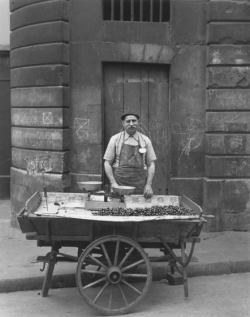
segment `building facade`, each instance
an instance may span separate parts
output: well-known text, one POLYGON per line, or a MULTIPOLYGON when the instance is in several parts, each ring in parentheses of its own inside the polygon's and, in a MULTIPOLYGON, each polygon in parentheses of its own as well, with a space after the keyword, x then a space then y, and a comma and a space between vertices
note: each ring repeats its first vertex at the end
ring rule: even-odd
MULTIPOLYGON (((151 138, 157 155, 156 172, 153 187, 156 194, 186 195, 203 207, 204 213, 216 215, 207 227, 208 231, 239 230, 248 230, 250 226, 250 169, 249 116, 250 74, 249 70, 250 58, 250 6, 247 2, 235 1, 179 0, 53 0, 11 0, 10 4, 11 14, 11 35, 10 39, 12 150, 11 189, 12 211, 14 216, 34 192, 46 185, 49 191, 79 191, 76 181, 93 180, 105 180, 103 169, 103 154, 109 138, 121 129, 120 115, 127 111, 137 111, 141 117, 141 131, 151 138), (42 157, 49 158, 52 169, 49 173, 32 173, 32 166, 42 157)), ((13 215, 13 225, 17 223, 13 215)))
POLYGON ((10 195, 10 179, 11 157, 11 133, 10 96, 10 30, 9 25, 10 21, 9 6, 9 0, 2 0, 0 3, 0 143, 1 147, 0 154, 0 199, 9 199, 10 195))

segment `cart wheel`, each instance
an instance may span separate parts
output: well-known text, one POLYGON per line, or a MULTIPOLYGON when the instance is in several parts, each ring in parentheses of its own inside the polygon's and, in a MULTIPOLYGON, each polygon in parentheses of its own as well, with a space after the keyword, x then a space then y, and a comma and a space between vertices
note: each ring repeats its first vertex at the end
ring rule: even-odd
POLYGON ((99 312, 106 315, 118 315, 127 313, 131 308, 135 306, 143 299, 147 292, 152 280, 152 271, 150 261, 148 257, 140 245, 131 239, 119 236, 106 236, 91 243, 83 252, 79 259, 76 272, 76 283, 80 293, 84 300, 90 307, 99 312), (139 265, 145 265, 145 273, 130 273, 131 270, 139 265), (88 274, 94 274, 96 279, 89 281, 88 274), (99 247, 103 254, 94 252, 99 247))

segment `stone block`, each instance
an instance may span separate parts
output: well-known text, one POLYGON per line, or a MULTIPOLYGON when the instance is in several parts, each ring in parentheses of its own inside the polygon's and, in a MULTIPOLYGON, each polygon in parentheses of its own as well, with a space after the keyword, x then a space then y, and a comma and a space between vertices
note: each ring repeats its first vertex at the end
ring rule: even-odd
POLYGON ((132 43, 128 43, 122 42, 124 43, 112 43, 112 50, 114 55, 115 61, 123 62, 127 62, 130 58, 130 47, 132 43))
POLYGON ((71 115, 72 121, 72 128, 71 126, 72 134, 72 147, 77 148, 85 144, 102 144, 102 128, 101 130, 102 122, 102 114, 100 105, 91 105, 91 104, 83 108, 76 106, 71 115))
POLYGON ((210 89, 206 91, 206 100, 207 110, 249 110, 250 90, 246 89, 210 89))
POLYGON ((10 60, 11 68, 17 68, 15 67, 46 64, 69 64, 69 45, 60 43, 52 43, 50 44, 45 44, 33 46, 26 47, 13 50, 10 54, 10 60))
POLYGON ((49 22, 61 20, 64 21, 69 21, 68 1, 58 0, 56 1, 49 1, 33 3, 33 5, 28 5, 24 7, 20 10, 14 11, 11 16, 10 23, 10 30, 12 31, 18 28, 33 24, 49 22))
POLYGON ((11 0, 10 3, 10 11, 13 12, 18 9, 28 5, 30 5, 41 2, 49 1, 51 0, 11 0))
POLYGON ((98 145, 90 144, 88 145, 80 145, 79 147, 72 149, 72 151, 70 159, 71 167, 71 171, 74 173, 102 174, 103 160, 103 154, 102 145, 98 145))
POLYGON ((207 4, 207 20, 210 21, 230 21, 234 22, 243 21, 250 21, 250 5, 248 1, 222 1, 216 0, 218 1, 209 1, 207 4))
POLYGON ((37 108, 33 109, 17 108, 12 108, 12 114, 11 112, 12 122, 12 126, 23 126, 53 128, 61 128, 59 127, 68 128, 69 126, 69 120, 70 118, 68 109, 50 108, 37 108))
POLYGON ((210 65, 243 65, 250 64, 250 46, 248 45, 236 45, 238 46, 232 45, 212 45, 208 46, 208 60, 207 64, 210 65))
POLYGON ((10 36, 11 49, 32 45, 48 43, 63 42, 69 42, 69 27, 68 23, 59 21, 57 22, 51 22, 39 24, 37 25, 27 26, 16 30, 11 33, 10 36))
POLYGON ((7 51, 0 51, 0 81, 6 81, 10 80, 10 53, 7 51))
POLYGON ((171 90, 170 99, 171 109, 170 116, 171 150, 172 156, 171 160, 172 172, 174 177, 203 177, 205 168, 204 164, 205 160, 204 155, 204 142, 205 126, 204 122, 205 112, 205 67, 205 48, 200 46, 186 47, 185 45, 176 55, 171 66, 171 90))
POLYGON ((174 102, 178 102, 178 110, 181 103, 185 104, 185 108, 189 108, 193 104, 196 99, 196 103, 200 104, 198 108, 201 108, 202 102, 200 99, 204 94, 206 86, 206 47, 198 45, 192 46, 183 46, 177 51, 171 64, 171 91, 174 95, 172 99, 174 102), (194 92, 199 92, 200 96, 188 96, 194 92))
POLYGON ((69 141, 70 133, 69 129, 52 129, 36 128, 32 128, 12 127, 12 145, 16 147, 44 150, 69 150, 69 141))
POLYGON ((82 112, 88 112, 88 106, 91 105, 98 105, 100 106, 102 102, 101 90, 101 86, 81 86, 77 87, 74 87, 72 90, 71 102, 75 106, 71 108, 74 116, 74 110, 77 114, 79 110, 82 112))
POLYGON ((171 3, 171 40, 173 44, 205 44, 206 28, 206 1, 202 0, 199 1, 195 0, 172 0, 171 3))
POLYGON ((12 69, 11 72, 11 88, 19 87, 40 86, 61 86, 65 85, 65 86, 69 85, 69 67, 60 65, 47 65, 45 66, 37 66, 20 68, 12 69))
MULTIPOLYGON (((170 45, 171 43, 171 30, 170 23, 159 23, 141 22, 136 22, 137 24, 137 35, 136 33, 132 42, 154 44, 163 45, 161 44, 170 45)), ((132 22, 127 22, 130 23, 132 22)))
POLYGON ((223 154, 224 155, 249 155, 250 153, 250 135, 246 134, 236 134, 230 133, 232 134, 207 134, 206 137, 206 153, 208 154, 215 155, 215 154, 219 155, 223 154))
POLYGON ((250 158, 247 156, 224 156, 220 157, 210 156, 206 156, 206 176, 208 177, 221 178, 232 178, 230 177, 239 178, 250 177, 250 158))
POLYGON ((238 44, 240 45, 245 44, 249 44, 250 40, 250 24, 249 22, 245 22, 237 23, 239 22, 229 23, 225 22, 221 23, 217 22, 213 22, 207 25, 207 44, 238 44))
POLYGON ((250 76, 249 67, 245 66, 240 66, 228 67, 222 66, 224 67, 208 67, 207 70, 208 82, 207 80, 208 88, 249 88, 250 86, 250 76))
MULTIPOLYGON (((179 151, 174 148, 174 144, 176 139, 174 138, 171 146, 171 172, 173 177, 203 177, 205 172, 205 168, 204 147, 204 141, 199 146, 199 151, 194 152, 194 150, 188 148, 188 143, 185 145, 177 144, 184 147, 179 151), (185 153, 185 149, 187 150, 185 153)), ((190 140, 188 142, 192 143, 190 140)))
POLYGON ((103 21, 103 27, 102 25, 103 33, 103 41, 112 42, 126 42, 143 44, 145 43, 162 45, 163 42, 165 45, 170 44, 171 40, 170 31, 170 27, 168 23, 160 23, 140 22, 136 22, 124 21, 120 22, 114 21, 103 21))
POLYGON ((239 132, 237 133, 246 132, 250 132, 250 113, 248 112, 229 112, 223 111, 225 112, 207 112, 206 115, 206 131, 209 132, 239 132))
POLYGON ((69 170, 69 151, 59 152, 47 151, 29 150, 18 148, 13 147, 12 150, 12 166, 20 169, 27 170, 27 166, 26 161, 27 158, 34 158, 40 156, 49 156, 51 161, 52 171, 50 172, 55 173, 61 173, 68 172, 69 170))
POLYGON ((69 107, 69 88, 67 87, 57 86, 59 87, 37 87, 19 88, 11 89, 11 107, 29 107, 34 108, 39 107, 69 107))
POLYGON ((27 200, 37 191, 43 191, 43 185, 47 186, 47 192, 62 192, 69 191, 70 185, 70 178, 68 174, 59 174, 45 173, 44 176, 40 173, 35 175, 28 175, 26 171, 12 167, 11 170, 11 191, 12 213, 13 217, 24 207, 27 200))
POLYGON ((95 50, 98 48, 93 46, 89 41, 88 43, 77 43, 71 45, 71 55, 70 59, 71 59, 72 88, 79 86, 93 86, 102 85, 102 70, 100 56, 98 55, 98 51, 95 50))
POLYGON ((250 182, 249 180, 228 179, 228 180, 223 179, 219 180, 210 180, 206 179, 204 183, 204 209, 206 212, 206 214, 211 214, 215 216, 215 219, 208 222, 208 231, 216 231, 239 230, 243 231, 246 230, 248 231, 250 227, 250 212, 249 208, 250 204, 249 198, 250 182))
POLYGON ((184 195, 186 196, 197 204, 201 207, 202 207, 203 203, 203 178, 193 178, 189 177, 191 178, 171 178, 170 183, 169 190, 168 194, 173 195, 184 195))
POLYGON ((71 8, 71 16, 75 17, 71 20, 70 25, 72 31, 71 34, 71 41, 75 43, 76 42, 93 41, 101 41, 103 36, 103 29, 104 29, 103 25, 104 21, 102 21, 102 6, 99 0, 75 0, 70 2, 71 8))

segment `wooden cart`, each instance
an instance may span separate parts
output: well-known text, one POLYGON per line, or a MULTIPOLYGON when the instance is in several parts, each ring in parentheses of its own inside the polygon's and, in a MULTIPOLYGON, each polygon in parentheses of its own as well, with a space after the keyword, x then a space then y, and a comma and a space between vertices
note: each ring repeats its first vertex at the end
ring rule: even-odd
MULTIPOLYGON (((135 196, 127 197, 125 203, 131 206, 159 204, 180 204, 191 209, 196 212, 196 216, 175 216, 153 217, 129 217, 122 219, 124 217, 106 217, 96 216, 84 208, 87 198, 87 194, 59 193, 48 193, 48 208, 42 193, 36 192, 27 202, 25 207, 19 212, 18 219, 22 232, 26 234, 26 239, 37 240, 37 246, 51 246, 51 251, 44 257, 38 257, 38 259, 48 265, 42 289, 42 296, 47 296, 55 264, 60 261, 69 261, 78 262, 76 273, 76 283, 80 293, 86 303, 95 310, 106 315, 116 315, 126 313, 143 299, 152 281, 152 271, 150 258, 145 252, 144 248, 157 248, 162 250, 171 267, 172 274, 179 263, 183 280, 185 297, 188 297, 187 267, 193 254, 195 243, 200 241, 199 236, 203 225, 206 221, 202 215, 202 211, 200 207, 185 196, 154 196, 150 202, 145 201, 143 197, 135 196), (78 251, 75 256, 60 253, 60 247, 77 247, 78 251), (188 256, 186 252, 186 243, 192 243, 188 256), (181 258, 176 255, 176 249, 181 249, 181 258)), ((93 200, 101 200, 100 196, 92 196, 93 200)))

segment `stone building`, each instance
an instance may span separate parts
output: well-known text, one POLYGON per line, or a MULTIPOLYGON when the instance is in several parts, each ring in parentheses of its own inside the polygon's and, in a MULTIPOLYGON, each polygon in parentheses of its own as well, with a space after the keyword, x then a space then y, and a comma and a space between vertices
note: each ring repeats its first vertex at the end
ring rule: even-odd
POLYGON ((11 133, 10 96, 10 51, 9 24, 10 20, 9 13, 9 0, 2 0, 0 3, 0 199, 9 199, 10 195, 10 179, 11 157, 11 133))
POLYGON ((10 20, 11 31, 10 44, 12 147, 11 192, 13 215, 17 213, 27 199, 37 190, 42 190, 43 180, 49 191, 78 191, 77 180, 104 180, 103 169, 103 153, 110 136, 120 130, 120 115, 125 111, 137 111, 141 116, 141 131, 151 137, 158 158, 154 187, 154 193, 184 194, 202 206, 205 213, 216 215, 206 230, 212 231, 235 230, 248 230, 250 226, 250 134, 250 89, 250 45, 250 3, 246 1, 184 0, 10 0, 11 15, 10 20), (49 157, 53 170, 43 175, 27 173, 27 162, 42 156, 49 157))

